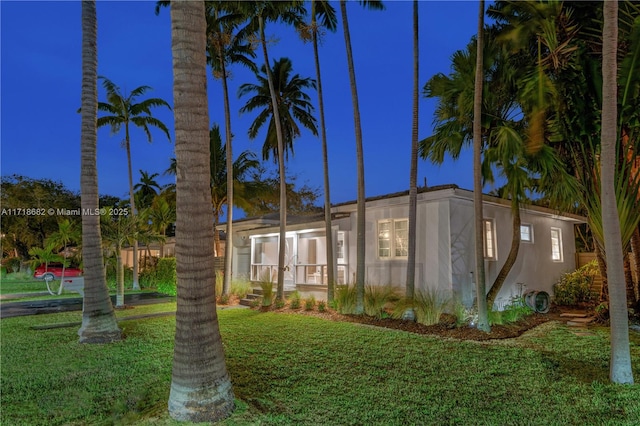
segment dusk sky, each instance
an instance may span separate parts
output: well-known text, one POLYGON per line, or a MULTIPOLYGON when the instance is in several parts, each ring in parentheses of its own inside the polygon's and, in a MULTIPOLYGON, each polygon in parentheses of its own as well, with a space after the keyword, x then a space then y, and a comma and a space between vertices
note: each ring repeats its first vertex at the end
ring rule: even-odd
MULTIPOLYGON (((62 181, 70 189, 78 192, 80 176, 80 122, 81 56, 81 5, 74 1, 55 2, 1 1, 1 173, 62 181)), ((366 196, 374 196, 408 189, 411 124, 412 68, 412 3, 408 1, 385 1, 386 11, 370 11, 353 2, 347 4, 361 110, 365 159, 366 196)), ((112 80, 126 93, 141 85, 152 86, 149 97, 160 97, 172 104, 172 70, 169 8, 154 15, 155 2, 98 2, 98 73, 112 80)), ((320 52, 325 101, 332 199, 333 204, 356 199, 356 172, 353 116, 342 27, 340 22, 337 33, 326 33, 320 52)), ((438 72, 449 73, 451 56, 456 50, 464 49, 477 29, 478 2, 424 1, 420 3, 420 86, 438 72)), ((139 169, 160 174, 159 183, 170 183, 172 178, 162 175, 174 153, 172 113, 160 107, 153 112, 172 132, 170 143, 161 131, 154 130, 151 145, 141 129, 132 130, 132 157, 135 182, 139 179, 139 169)), ((127 198, 128 185, 125 150, 120 147, 124 132, 112 136, 108 127, 98 132, 98 172, 100 193, 127 198)), ((292 60, 294 73, 315 78, 312 46, 302 42, 294 30, 271 24, 266 27, 272 41, 269 47, 271 61, 286 56, 292 60)), ((247 130, 257 113, 240 115, 238 111, 247 99, 238 99, 237 90, 240 84, 257 81, 251 72, 236 65, 230 85, 234 156, 247 149, 260 154, 266 129, 253 141, 248 139, 247 130)), ((304 129, 302 136, 294 142, 295 155, 287 163, 288 171, 298 176, 298 183, 322 189, 322 158, 319 139, 304 129)), ((438 166, 419 160, 419 184, 435 185, 453 183, 472 189, 472 156, 469 148, 457 162, 438 166)), ((210 78, 208 85, 210 122, 224 124, 221 82, 210 78)), ((431 135, 435 100, 420 97, 420 139, 431 135)), ((105 101, 104 89, 99 87, 99 100, 105 101)), ((260 53, 255 60, 260 66, 263 62, 260 53)), ((310 94, 317 109, 316 93, 310 94)), ((340 16, 338 2, 333 5, 340 16)))

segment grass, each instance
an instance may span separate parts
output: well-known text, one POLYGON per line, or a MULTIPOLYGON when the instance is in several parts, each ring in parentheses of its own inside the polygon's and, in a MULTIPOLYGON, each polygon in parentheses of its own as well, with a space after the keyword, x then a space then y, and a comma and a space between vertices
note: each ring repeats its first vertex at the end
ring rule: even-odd
MULTIPOLYGON (((461 342, 320 319, 301 315, 266 313, 236 308, 218 311, 228 366, 239 408, 222 425, 357 425, 366 424, 403 425, 407 424, 564 425, 633 425, 640 416, 640 386, 616 386, 608 384, 608 329, 593 329, 593 336, 577 336, 565 326, 550 322, 518 339, 488 343, 461 342)), ((1 425, 125 424, 178 425, 167 414, 175 317, 163 317, 120 322, 126 336, 122 342, 106 346, 78 345, 76 327, 34 331, 29 326, 46 323, 79 321, 80 312, 2 319, 1 425)), ((175 303, 143 306, 117 312, 119 317, 175 310, 175 303)), ((632 354, 636 378, 640 378, 640 335, 632 333, 632 354)))

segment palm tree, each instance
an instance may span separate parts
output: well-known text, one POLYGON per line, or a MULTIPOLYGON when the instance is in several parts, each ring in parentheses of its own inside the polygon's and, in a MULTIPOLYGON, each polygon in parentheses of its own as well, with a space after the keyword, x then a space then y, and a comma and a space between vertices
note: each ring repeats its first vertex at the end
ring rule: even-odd
POLYGON ((269 65, 269 60, 265 30, 265 24, 270 21, 275 22, 280 21, 290 25, 300 26, 303 22, 304 8, 301 1, 263 1, 239 2, 240 9, 249 19, 248 30, 258 34, 264 58, 264 71, 267 77, 266 82, 268 87, 274 126, 274 130, 270 132, 273 136, 270 145, 277 149, 278 166, 280 178, 280 204, 278 268, 277 289, 276 297, 279 301, 284 299, 284 283, 286 240, 286 208, 287 204, 285 174, 285 137, 283 133, 277 96, 272 71, 269 65))
POLYGON ((619 140, 618 135, 617 61, 618 47, 618 1, 614 0, 604 3, 603 50, 602 72, 603 76, 603 89, 601 144, 601 175, 602 219, 606 252, 610 299, 609 308, 611 319, 611 337, 610 380, 615 383, 623 383, 634 384, 629 344, 628 320, 624 273, 621 231, 617 207, 615 187, 616 161, 616 146, 619 140))
POLYGON ((480 0, 479 9, 476 58, 473 105, 473 156, 474 178, 474 225, 476 280, 476 297, 478 313, 478 319, 477 328, 485 332, 490 332, 490 326, 488 320, 487 303, 486 298, 483 237, 483 204, 482 181, 482 130, 482 97, 484 73, 483 60, 484 34, 484 0, 480 0))
POLYGON ((277 298, 283 301, 284 295, 284 266, 286 219, 286 179, 284 163, 289 151, 293 152, 293 140, 301 134, 297 121, 317 136, 316 121, 312 114, 313 108, 309 97, 303 90, 309 88, 315 88, 315 81, 309 78, 302 78, 298 74, 291 76, 292 62, 286 57, 274 62, 273 69, 264 65, 260 69, 264 75, 257 74, 259 84, 243 84, 239 90, 239 96, 254 94, 240 110, 242 114, 259 108, 261 110, 249 129, 249 138, 255 138, 262 127, 268 120, 268 128, 262 152, 264 159, 268 159, 271 153, 277 158, 280 180, 280 236, 278 269, 277 298), (277 93, 273 87, 278 87, 277 93))
POLYGON ((166 236, 166 230, 176 219, 175 207, 170 204, 164 196, 160 195, 155 197, 149 209, 147 209, 147 218, 151 223, 153 231, 161 236, 162 240, 160 243, 160 258, 164 257, 164 239, 166 236))
POLYGON ((206 27, 204 2, 171 2, 173 68, 174 84, 177 180, 176 233, 177 291, 176 331, 172 378, 168 407, 171 417, 180 421, 203 422, 215 422, 228 416, 234 408, 234 397, 229 376, 226 368, 215 303, 215 281, 212 213, 210 197, 209 142, 209 123, 206 88, 206 27))
MULTIPOLYGON (((148 86, 139 86, 127 95, 122 93, 119 87, 105 77, 101 77, 107 96, 107 102, 98 103, 98 109, 108 114, 98 118, 97 127, 110 126, 113 133, 117 133, 124 125, 125 137, 123 142, 127 155, 130 203, 133 216, 137 214, 134 195, 130 141, 130 125, 142 128, 146 134, 149 142, 153 141, 149 127, 155 127, 163 131, 169 140, 171 139, 169 130, 163 122, 151 115, 151 109, 155 107, 165 107, 172 109, 167 102, 159 98, 150 98, 137 102, 138 98, 152 89, 148 86)), ((133 247, 133 288, 139 291, 138 274, 138 265, 137 240, 133 247)))
POLYGON ((161 189, 161 187, 155 179, 160 175, 157 173, 150 174, 144 170, 139 170, 140 174, 140 182, 134 185, 134 196, 136 196, 136 206, 142 209, 150 206, 150 205, 161 189))
POLYGON ((58 222, 58 230, 52 234, 47 238, 48 243, 55 247, 62 247, 63 268, 61 274, 61 284, 58 290, 58 294, 62 293, 64 279, 64 275, 67 262, 67 248, 68 244, 80 241, 81 235, 78 229, 76 229, 75 224, 68 219, 63 219, 58 222))
POLYGON ((229 102, 228 81, 230 77, 229 66, 238 63, 254 71, 258 70, 252 60, 256 56, 253 48, 246 40, 248 36, 245 31, 238 31, 239 24, 244 20, 244 16, 236 11, 226 11, 222 9, 233 5, 227 3, 218 8, 214 6, 207 17, 208 49, 208 60, 212 67, 214 78, 220 78, 222 84, 225 121, 226 169, 228 171, 226 185, 227 210, 226 227, 227 242, 225 246, 224 277, 222 295, 229 294, 232 275, 232 247, 231 240, 233 229, 234 184, 232 142, 231 117, 229 102))
MULTIPOLYGON (((82 1, 82 89, 81 118, 81 178, 80 182, 81 198, 81 208, 93 211, 99 207, 96 155, 97 129, 96 125, 98 101, 97 96, 97 24, 95 1, 82 1)), ((121 332, 117 324, 114 311, 108 291, 103 261, 99 217, 94 215, 82 215, 82 246, 85 284, 84 289, 82 324, 78 332, 80 343, 106 343, 121 340, 121 332)))
MULTIPOLYGON (((343 26, 352 99, 354 114, 354 120, 356 151, 357 171, 357 212, 356 235, 357 240, 356 257, 356 301, 355 314, 362 314, 364 310, 365 250, 365 192, 364 161, 362 137, 361 123, 355 72, 348 21, 346 5, 346 0, 341 0, 340 4, 343 26)), ((381 1, 360 1, 361 4, 373 9, 384 9, 381 1)))
MULTIPOLYGON (((418 13, 418 1, 414 0, 413 5, 413 89, 412 112, 411 152, 410 161, 409 193, 408 244, 408 253, 407 268, 406 289, 405 298, 409 301, 413 301, 415 292, 415 280, 417 217, 417 169, 418 145, 419 77, 419 38, 418 26, 419 22, 418 13)), ((415 313, 413 308, 408 308, 403 315, 403 319, 415 321, 415 313)))
POLYGON ((311 39, 313 45, 316 73, 321 142, 322 146, 324 187, 324 206, 326 245, 327 273, 327 299, 330 303, 334 298, 335 276, 335 262, 333 250, 333 235, 331 217, 331 202, 329 178, 329 167, 323 95, 318 44, 319 33, 321 27, 325 28, 333 32, 337 30, 337 18, 335 10, 326 0, 311 0, 311 22, 309 26, 300 29, 303 40, 311 39), (317 17, 321 18, 321 24, 318 24, 317 17))
MULTIPOLYGON (((227 212, 232 209, 233 205, 229 197, 227 182, 231 175, 234 188, 236 188, 236 205, 242 206, 251 202, 245 193, 245 179, 248 173, 259 168, 259 163, 251 151, 245 151, 240 154, 236 160, 232 163, 231 168, 227 168, 227 158, 226 145, 222 144, 219 126, 215 123, 209 133, 210 153, 211 187, 211 194, 213 206, 214 218, 214 243, 218 254, 221 252, 217 227, 225 205, 227 206, 227 212)), ((231 246, 231 234, 227 234, 227 242, 226 246, 231 246)))
POLYGON ((120 215, 114 217, 104 214, 101 218, 101 232, 104 244, 112 247, 116 257, 117 285, 116 304, 116 308, 122 308, 125 306, 124 299, 124 265, 122 257, 122 248, 127 245, 131 245, 134 241, 138 239, 139 223, 141 216, 127 215, 128 216, 120 215))

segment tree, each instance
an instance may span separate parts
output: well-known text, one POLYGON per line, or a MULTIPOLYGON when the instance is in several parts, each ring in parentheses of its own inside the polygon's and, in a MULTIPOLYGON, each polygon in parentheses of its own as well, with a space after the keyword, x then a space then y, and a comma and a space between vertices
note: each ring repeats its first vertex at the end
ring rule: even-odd
MULTIPOLYGON (((33 247, 29 249, 29 254, 31 258, 30 264, 34 270, 36 268, 44 263, 45 265, 45 274, 48 270, 49 263, 63 260, 61 256, 58 255, 53 252, 54 246, 50 243, 43 248, 37 247, 33 247)), ((55 291, 55 287, 52 287, 50 280, 45 276, 44 277, 48 291, 52 296, 59 293, 55 291)), ((62 288, 61 284, 58 291, 62 288)))
MULTIPOLYGON (((419 35, 418 26, 419 22, 418 13, 418 1, 414 0, 413 5, 413 84, 412 117, 411 144, 409 187, 408 250, 406 289, 405 297, 409 301, 413 301, 415 292, 416 239, 417 229, 417 167, 418 148, 419 76, 419 35)), ((412 307, 404 312, 403 319, 415 321, 415 313, 412 307)))
MULTIPOLYGON (((122 92, 118 86, 105 77, 101 77, 103 85, 106 91, 107 101, 98 103, 98 109, 108 114, 99 117, 97 123, 98 127, 110 126, 112 132, 117 134, 124 125, 125 135, 123 142, 127 155, 130 203, 132 215, 137 215, 134 192, 130 143, 130 125, 142 128, 147 136, 149 142, 153 141, 149 127, 154 127, 163 131, 169 140, 171 139, 169 130, 163 122, 152 116, 151 109, 157 107, 165 107, 172 109, 167 102, 159 98, 147 98, 137 103, 138 98, 142 96, 152 88, 148 86, 139 86, 128 94, 122 92)), ((133 250, 133 288, 139 291, 138 274, 138 252, 137 241, 134 241, 133 250)))
POLYGON ((321 28, 325 28, 333 32, 337 30, 337 18, 335 10, 326 0, 311 0, 311 21, 310 25, 299 28, 302 38, 306 41, 311 39, 313 45, 318 97, 318 108, 320 124, 320 132, 322 148, 323 166, 324 200, 325 233, 326 237, 327 279, 327 299, 330 303, 334 298, 335 277, 336 267, 333 251, 333 236, 331 216, 331 202, 329 178, 329 169, 328 154, 322 85, 318 44, 318 40, 321 35, 321 28), (318 24, 318 16, 322 23, 318 24))
POLYGON ((264 65, 263 70, 266 74, 266 79, 273 117, 273 126, 271 146, 275 146, 277 150, 275 154, 277 155, 280 180, 280 205, 285 207, 280 209, 277 291, 276 296, 278 300, 284 300, 284 283, 286 240, 286 206, 285 158, 286 148, 276 90, 275 91, 274 77, 271 70, 265 33, 265 24, 270 21, 275 22, 280 21, 287 24, 298 26, 303 23, 304 8, 301 1, 255 1, 253 2, 240 2, 241 9, 249 19, 248 29, 258 34, 264 58, 264 65))
POLYGON ((232 275, 232 246, 231 239, 233 234, 234 174, 232 143, 231 116, 229 102, 228 80, 231 76, 228 67, 233 64, 240 64, 256 72, 256 67, 252 59, 256 56, 253 47, 246 41, 247 35, 245 31, 238 31, 239 24, 244 21, 244 17, 236 11, 227 11, 226 15, 223 7, 231 5, 227 3, 218 8, 214 7, 207 17, 207 23, 209 63, 211 64, 214 78, 220 78, 223 89, 223 94, 225 122, 226 170, 227 170, 226 183, 227 214, 226 225, 227 244, 225 246, 225 254, 223 290, 223 295, 229 294, 232 275))
POLYGON ((142 209, 150 206, 155 197, 156 197, 161 189, 161 187, 155 179, 160 175, 157 173, 150 174, 144 170, 139 170, 140 174, 140 182, 134 185, 134 195, 136 198, 136 206, 142 209))
MULTIPOLYGON (((81 208, 93 211, 98 208, 98 189, 96 155, 97 129, 97 22, 95 1, 82 1, 82 77, 81 128, 81 176, 80 180, 81 200, 81 208)), ((107 343, 121 340, 121 332, 118 327, 108 291, 103 261, 99 217, 95 215, 82 215, 82 246, 85 282, 83 303, 82 324, 78 332, 80 343, 107 343)))
MULTIPOLYGON (((361 123, 357 89, 356 80, 346 6, 346 0, 341 0, 340 5, 347 58, 353 108, 356 150, 357 172, 357 210, 356 237, 357 241, 356 256, 356 300, 355 313, 361 315, 364 311, 365 247, 365 227, 366 223, 365 218, 365 193, 364 160, 361 123)), ((383 9, 383 4, 379 1, 361 1, 360 3, 372 9, 383 9)))
POLYGON ((629 344, 628 320, 624 274, 621 232, 615 192, 616 157, 616 146, 619 140, 618 133, 617 63, 618 45, 618 1, 614 0, 604 3, 603 50, 602 71, 603 75, 602 120, 601 141, 602 145, 601 158, 601 176, 602 217, 607 263, 610 297, 609 309, 611 318, 611 341, 610 380, 615 383, 634 383, 629 344))
POLYGON ((484 32, 484 0, 480 0, 479 9, 475 74, 473 109, 473 153, 474 181, 474 230, 476 277, 476 300, 478 312, 478 319, 477 328, 485 332, 490 332, 490 326, 488 320, 485 281, 483 230, 483 203, 482 180, 482 129, 482 99, 484 71, 483 62, 484 32))
POLYGON ((309 97, 303 90, 309 88, 315 88, 315 82, 309 78, 302 78, 298 74, 291 76, 292 62, 286 57, 274 62, 273 69, 265 65, 261 66, 261 71, 264 75, 257 74, 259 84, 243 84, 239 90, 239 96, 254 94, 241 109, 241 114, 257 109, 261 109, 249 129, 249 138, 255 138, 263 125, 268 121, 268 128, 262 152, 264 159, 268 159, 271 153, 277 158, 280 180, 280 237, 278 263, 278 280, 276 297, 280 300, 284 300, 284 257, 286 249, 286 176, 284 163, 289 151, 293 152, 293 140, 301 134, 297 121, 317 135, 316 121, 312 114, 313 108, 309 97), (278 87, 277 93, 274 87, 278 87))
POLYGON ((177 303, 175 344, 171 387, 168 405, 170 416, 176 420, 196 422, 213 422, 227 417, 234 408, 234 397, 230 380, 226 368, 215 303, 215 281, 212 213, 210 197, 209 142, 209 123, 206 88, 207 79, 206 60, 206 24, 204 2, 171 2, 172 44, 174 86, 177 182, 176 229, 177 303))
POLYGON ((63 267, 61 275, 61 284, 58 290, 58 294, 62 293, 65 269, 67 265, 67 248, 69 244, 77 242, 81 239, 81 235, 78 229, 76 229, 75 224, 68 219, 63 219, 58 222, 58 230, 52 234, 47 238, 48 244, 54 247, 58 248, 62 247, 62 251, 63 267))
POLYGON ((176 214, 175 207, 170 204, 164 196, 159 195, 155 197, 150 207, 146 210, 147 214, 146 217, 151 223, 152 228, 155 233, 159 234, 162 238, 160 245, 160 258, 164 257, 164 239, 166 236, 166 230, 176 219, 176 214))
POLYGON ((104 243, 112 247, 116 257, 117 284, 116 307, 121 308, 125 306, 124 299, 124 265, 122 257, 122 248, 127 245, 131 245, 134 241, 138 239, 139 223, 135 223, 143 216, 123 215, 111 216, 106 214, 101 216, 101 231, 104 243))

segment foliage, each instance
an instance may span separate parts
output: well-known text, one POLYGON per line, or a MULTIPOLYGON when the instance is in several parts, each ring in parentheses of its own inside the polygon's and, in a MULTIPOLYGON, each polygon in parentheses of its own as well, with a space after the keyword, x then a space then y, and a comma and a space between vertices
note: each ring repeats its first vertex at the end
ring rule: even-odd
MULTIPOLYGON (((608 329, 595 327, 586 339, 555 323, 547 323, 534 332, 506 341, 490 341, 481 345, 445 339, 434 339, 408 333, 363 327, 350 323, 329 321, 302 315, 283 315, 231 309, 218 311, 228 370, 233 380, 239 408, 223 425, 274 424, 300 425, 325 424, 381 424, 393 426, 416 424, 470 424, 609 425, 632 426, 640 416, 637 386, 608 385, 608 329), (477 398, 500 389, 500 398, 477 398), (341 389, 340 396, 326 389, 341 389)), ((77 345, 77 328, 60 328, 41 331, 29 330, 34 325, 80 321, 80 312, 2 319, 1 357, 3 361, 0 423, 4 425, 121 424, 154 425, 179 425, 169 418, 166 408, 169 391, 174 340, 175 319, 170 316, 126 321, 127 316, 176 311, 175 303, 143 306, 116 312, 128 337, 115 345, 77 345)), ((633 365, 640 363, 640 335, 631 334, 633 365)))
POLYGON ((274 297, 273 286, 273 282, 268 274, 264 274, 264 275, 260 281, 259 284, 262 290, 262 295, 261 304, 264 308, 272 305, 274 297))
POLYGON ((276 310, 277 309, 281 309, 285 307, 286 303, 283 299, 276 298, 275 303, 276 310))
POLYGON ((314 308, 316 304, 316 300, 314 296, 308 297, 310 298, 305 299, 305 311, 312 311, 314 308))
MULTIPOLYGON (((77 211, 80 207, 80 195, 68 189, 62 183, 46 179, 34 179, 19 175, 1 176, 0 204, 3 210, 12 211, 16 209, 39 209, 47 214, 3 214, 0 223, 0 234, 6 235, 1 239, 3 256, 16 257, 27 259, 29 249, 33 247, 43 247, 48 236, 58 230, 57 216, 46 213, 51 208, 77 211)), ((79 224, 79 215, 70 218, 79 224)))
POLYGON ((373 317, 380 318, 384 315, 385 304, 399 300, 399 297, 396 290, 390 286, 365 286, 364 303, 364 310, 365 314, 373 317))
POLYGON ((594 260, 572 272, 563 274, 561 278, 553 285, 554 295, 554 302, 558 305, 576 305, 580 303, 586 303, 594 301, 596 296, 592 291, 591 287, 594 278, 599 272, 598 262, 594 260))
POLYGON ((142 286, 150 288, 154 288, 159 292, 173 296, 177 295, 176 278, 176 259, 173 257, 166 257, 164 258, 159 258, 155 267, 145 269, 142 273, 140 279, 142 286))
POLYGON ((335 308, 339 313, 348 315, 355 313, 356 303, 356 285, 340 285, 336 287, 336 292, 334 301, 336 306, 335 308))
POLYGON ((466 326, 472 321, 474 317, 474 313, 473 309, 469 309, 457 299, 453 304, 452 310, 453 314, 456 318, 456 327, 461 327, 466 326))
POLYGON ((295 291, 289 295, 288 299, 289 303, 289 307, 292 309, 298 309, 302 306, 301 305, 302 302, 300 293, 297 291, 295 291))
POLYGON ((489 319, 490 325, 504 325, 517 322, 523 318, 534 313, 533 309, 527 306, 523 298, 516 298, 501 311, 489 310, 489 319))
POLYGON ((317 302, 318 311, 321 313, 326 312, 327 306, 326 302, 322 300, 321 300, 317 302))
POLYGON ((415 312, 417 322, 426 325, 436 325, 440 320, 440 316, 450 310, 453 303, 452 297, 443 292, 430 288, 425 291, 416 291, 413 300, 402 299, 395 305, 392 316, 395 318, 402 318, 403 313, 409 308, 413 308, 415 312))
POLYGON ((230 294, 234 295, 240 298, 240 299, 245 298, 247 294, 249 294, 252 290, 250 282, 243 280, 232 280, 230 291, 230 294))
POLYGON ((216 269, 215 274, 216 279, 215 282, 215 292, 216 296, 218 296, 222 295, 223 284, 224 280, 224 273, 216 269))

